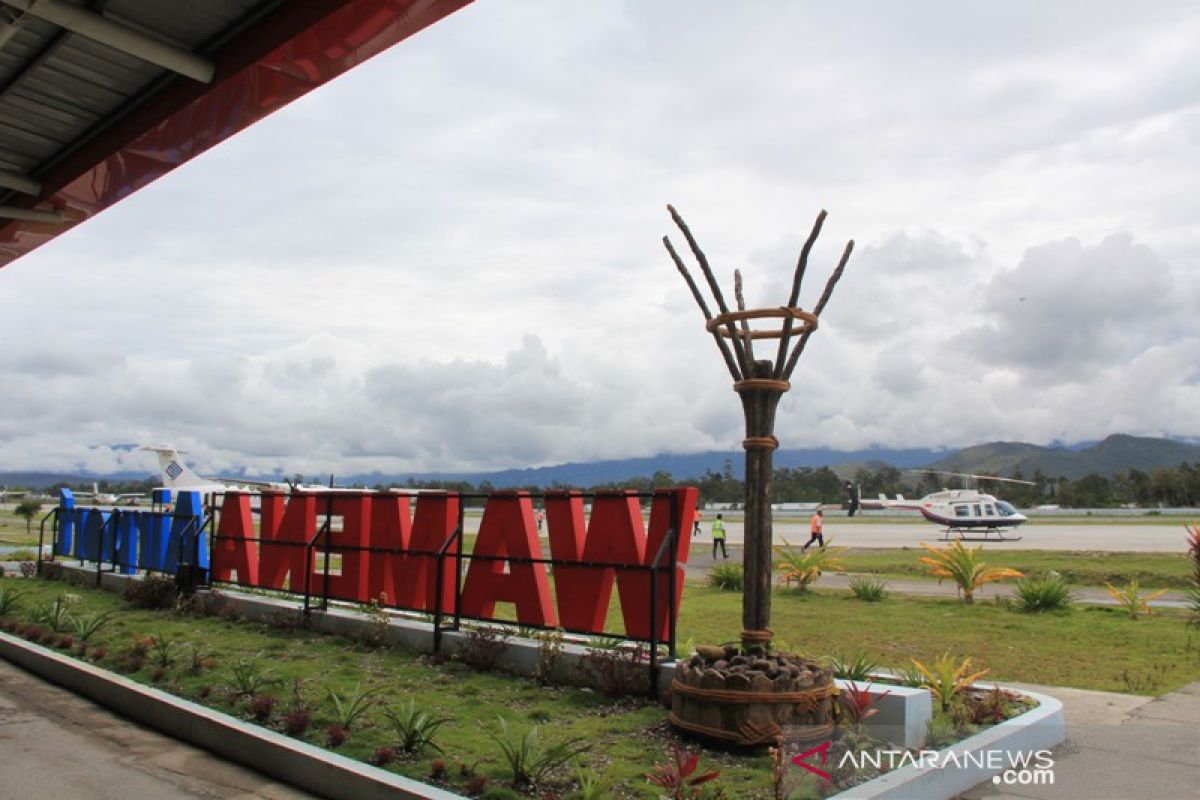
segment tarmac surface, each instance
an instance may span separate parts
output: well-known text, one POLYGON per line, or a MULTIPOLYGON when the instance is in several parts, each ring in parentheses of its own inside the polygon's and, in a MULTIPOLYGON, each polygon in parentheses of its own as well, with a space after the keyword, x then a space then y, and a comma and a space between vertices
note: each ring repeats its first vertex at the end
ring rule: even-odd
POLYGON ((6 661, 0 660, 0 789, 0 800, 79 798, 90 800, 127 800, 145 798, 158 800, 263 798, 267 800, 301 800, 313 796, 133 723, 84 699, 33 676, 6 661))
MULTIPOLYGON (((1004 531, 1004 537, 1021 537, 1011 541, 997 542, 995 532, 986 547, 999 549, 1142 552, 1181 552, 1185 551, 1183 519, 1176 524, 1157 524, 1113 522, 1081 523, 1040 522, 1035 519, 1014 530, 1004 531)), ((945 535, 943 527, 927 522, 881 521, 853 522, 830 516, 824 522, 824 533, 827 544, 833 539, 837 545, 853 548, 884 548, 919 547, 920 542, 935 544, 945 535)), ((772 531, 774 544, 803 545, 809 538, 808 519, 775 518, 772 531)), ((725 524, 729 544, 741 544, 745 538, 741 520, 731 519, 725 524)), ((706 513, 701 523, 702 534, 694 538, 693 543, 711 547, 710 525, 715 516, 706 513)), ((981 533, 971 532, 968 537, 982 537, 981 533)))
POLYGON ((984 782, 960 796, 964 800, 1128 800, 1135 797, 1150 800, 1177 800, 1200 797, 1200 681, 1158 698, 1056 687, 1023 686, 1055 697, 1064 703, 1068 739, 1052 751, 1054 763, 1051 769, 1053 783, 1034 784, 1032 775, 1028 786, 1015 783, 1020 776, 1010 776, 1011 783, 984 782))

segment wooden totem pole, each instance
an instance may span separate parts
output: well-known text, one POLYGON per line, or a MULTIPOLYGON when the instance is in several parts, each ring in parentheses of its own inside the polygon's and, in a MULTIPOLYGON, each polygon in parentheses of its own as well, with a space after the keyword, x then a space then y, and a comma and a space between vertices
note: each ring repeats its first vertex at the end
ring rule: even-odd
POLYGON ((701 269, 719 312, 714 316, 698 286, 666 235, 662 241, 695 298, 734 382, 732 387, 740 396, 745 417, 746 483, 742 647, 745 652, 770 652, 773 635, 770 628, 772 556, 773 451, 780 445, 773 433, 777 406, 783 394, 790 389, 789 379, 853 251, 853 241, 849 241, 815 308, 810 313, 796 306, 810 253, 827 214, 821 210, 798 258, 788 302, 780 307, 746 309, 740 271, 734 270, 735 310, 730 310, 707 259, 680 214, 669 204, 667 209, 686 240, 701 269), (756 359, 754 342, 775 339, 779 342, 773 359, 756 359), (754 329, 749 322, 781 320, 778 327, 754 329))

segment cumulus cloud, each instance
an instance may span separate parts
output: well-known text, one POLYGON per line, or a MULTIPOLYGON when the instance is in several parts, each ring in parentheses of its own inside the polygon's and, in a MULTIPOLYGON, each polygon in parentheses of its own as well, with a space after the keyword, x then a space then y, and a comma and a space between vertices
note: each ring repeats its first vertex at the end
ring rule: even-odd
POLYGON ((698 311, 659 243, 665 233, 682 245, 663 208, 671 201, 685 216, 727 288, 741 267, 750 304, 782 304, 800 247, 819 209, 830 210, 799 301, 811 309, 848 238, 857 250, 779 409, 778 433, 785 446, 958 446, 992 439, 1085 440, 1116 431, 1200 436, 1196 333, 1200 155, 1197 151, 1200 15, 1190 3, 1158 2, 1131 16, 1125 3, 897 4, 559 3, 475 3, 257 125, 0 272, 0 468, 153 468, 124 443, 175 440, 204 470, 296 473, 481 469, 737 447, 743 433, 739 403, 698 311))

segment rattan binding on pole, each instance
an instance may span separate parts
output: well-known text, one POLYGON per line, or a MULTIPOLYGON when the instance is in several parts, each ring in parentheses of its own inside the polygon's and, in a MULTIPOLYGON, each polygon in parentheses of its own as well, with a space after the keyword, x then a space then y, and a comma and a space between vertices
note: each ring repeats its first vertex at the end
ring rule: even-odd
POLYGON ((716 315, 705 324, 709 333, 716 333, 727 338, 737 337, 743 339, 748 336, 752 339, 777 339, 783 337, 784 329, 754 330, 748 331, 735 329, 732 335, 729 328, 732 324, 753 319, 776 318, 791 318, 799 322, 791 327, 790 334, 805 334, 817 330, 818 320, 814 314, 795 307, 769 308, 729 311, 716 315))
MULTIPOLYGON (((762 728, 756 728, 752 726, 743 726, 747 730, 732 732, 697 723, 681 720, 676 714, 670 713, 669 720, 672 725, 698 735, 742 745, 775 744, 785 733, 778 725, 773 723, 762 728)), ((830 722, 820 725, 803 725, 792 728, 791 738, 804 742, 816 741, 829 738, 835 729, 835 722, 830 722)))
POLYGON ((741 633, 741 641, 745 644, 768 644, 773 640, 774 636, 773 630, 769 629, 759 629, 755 630, 743 630, 741 633))
POLYGON ((743 440, 742 445, 744 449, 763 448, 774 450, 780 446, 779 440, 773 436, 748 437, 743 440))
POLYGON ((733 384, 734 390, 738 392, 760 390, 786 392, 790 390, 790 384, 788 381, 765 378, 752 378, 738 381, 733 384))

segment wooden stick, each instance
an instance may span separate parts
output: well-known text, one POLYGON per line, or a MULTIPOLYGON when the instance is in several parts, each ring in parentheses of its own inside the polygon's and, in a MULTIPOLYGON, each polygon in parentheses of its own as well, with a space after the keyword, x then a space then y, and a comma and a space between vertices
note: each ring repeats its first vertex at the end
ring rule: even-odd
MULTIPOLYGON (((672 205, 668 204, 667 208, 675 223, 682 232, 699 264, 717 303, 720 312, 728 313, 729 309, 707 259, 683 219, 672 205)), ((742 375, 753 375, 753 363, 747 359, 732 321, 728 326, 729 337, 733 345, 733 349, 742 368, 742 375)))
MULTIPOLYGON (((847 244, 840 260, 835 270, 828 280, 820 299, 813 312, 818 318, 829 301, 835 287, 843 273, 854 246, 854 241, 850 240, 847 244)), ((783 377, 784 381, 789 379, 813 331, 808 331, 799 340, 787 363, 783 377)))
MULTIPOLYGON (((705 301, 696 284, 682 260, 674 249, 668 237, 664 235, 663 242, 677 269, 683 277, 707 322, 711 321, 712 316, 705 301)), ((732 377, 736 381, 742 378, 732 354, 724 340, 717 331, 713 331, 713 336, 716 341, 732 377)))
MULTIPOLYGON (((827 214, 826 210, 821 210, 816 219, 809 236, 802 247, 797 263, 794 275, 793 283, 787 306, 795 307, 798 302, 802 281, 806 272, 809 255, 818 237, 827 214)), ((792 324, 790 319, 785 319, 782 330, 774 371, 775 378, 783 379, 785 358, 790 340, 792 324)))
MULTIPOLYGON (((743 290, 743 285, 742 276, 739 269, 735 269, 734 275, 735 298, 737 303, 738 311, 744 312, 746 308, 743 290)), ((752 363, 754 360, 754 356, 751 331, 747 320, 743 318, 740 322, 743 338, 744 347, 748 358, 752 363)))

